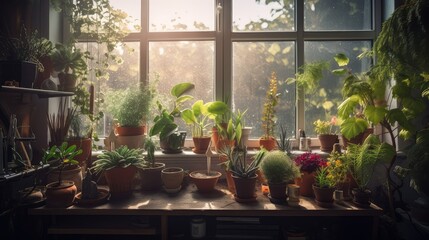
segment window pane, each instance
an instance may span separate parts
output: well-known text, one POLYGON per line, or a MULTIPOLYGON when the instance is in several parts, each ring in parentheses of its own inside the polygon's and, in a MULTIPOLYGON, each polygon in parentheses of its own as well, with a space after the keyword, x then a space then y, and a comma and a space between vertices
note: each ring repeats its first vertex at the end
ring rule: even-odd
MULTIPOLYGON (((187 82, 195 83, 195 88, 190 94, 197 99, 202 99, 204 102, 213 101, 214 97, 214 88, 215 70, 214 41, 181 41, 179 42, 149 42, 149 71, 151 74, 150 81, 154 81, 158 79, 158 93, 166 98, 164 102, 171 109, 172 103, 168 102, 171 88, 178 83, 187 82)), ((176 122, 182 124, 181 129, 188 130, 181 120, 176 122)), ((187 137, 191 137, 189 133, 187 137)), ((192 103, 193 101, 188 102, 192 103)))
POLYGON ((304 17, 304 30, 310 31, 337 30, 372 30, 372 0, 337 0, 325 1, 305 0, 304 17))
MULTIPOLYGON (((109 78, 96 78, 94 71, 90 72, 89 78, 94 84, 96 98, 102 97, 99 93, 104 93, 114 89, 125 89, 129 87, 135 87, 139 83, 140 77, 140 42, 126 42, 126 47, 117 47, 113 52, 116 56, 116 62, 112 61, 109 61, 109 66, 107 72, 109 78)), ((92 56, 102 56, 107 51, 105 45, 99 45, 93 42, 89 43, 81 42, 76 45, 84 51, 89 51, 92 56)), ((96 131, 100 137, 107 136, 112 128, 112 118, 110 114, 104 110, 101 105, 101 109, 105 114, 105 118, 101 120, 97 127, 96 131)), ((95 69, 97 65, 97 61, 101 61, 99 59, 95 59, 92 61, 88 62, 89 69, 95 69)), ((95 111, 97 111, 97 104, 95 104, 95 111)))
POLYGON ((294 0, 285 0, 281 1, 277 0, 272 1, 262 0, 261 1, 255 0, 233 0, 233 11, 232 16, 233 20, 233 31, 257 32, 270 31, 294 31, 294 0))
POLYGON ((132 32, 138 32, 140 28, 141 20, 141 0, 125 0, 127 1, 121 0, 110 0, 110 2, 111 6, 117 9, 119 9, 125 12, 129 17, 130 22, 128 24, 128 29, 132 32))
POLYGON ((278 86, 278 91, 281 95, 277 109, 277 124, 275 132, 278 132, 278 127, 281 124, 288 128, 290 137, 292 137, 292 132, 295 128, 295 85, 288 85, 284 83, 286 79, 294 76, 295 68, 295 46, 293 42, 235 42, 233 45, 233 90, 232 105, 234 110, 240 109, 242 111, 247 110, 245 117, 246 125, 253 127, 251 135, 254 138, 260 138, 263 134, 261 124, 262 113, 266 92, 269 86, 270 77, 273 72, 277 74, 278 86))
POLYGON ((178 31, 214 31, 215 27, 214 21, 216 12, 214 0, 149 0, 149 27, 150 31, 155 32, 178 31))
MULTIPOLYGON (((320 81, 320 88, 315 92, 317 93, 305 97, 305 130, 308 136, 317 136, 314 131, 313 122, 318 119, 325 120, 330 120, 332 116, 337 116, 337 107, 342 101, 341 89, 343 84, 343 77, 334 76, 330 71, 325 71, 323 74, 324 78, 320 81)), ((367 58, 360 60, 356 58, 362 52, 371 48, 371 41, 332 41, 326 42, 308 41, 304 43, 305 49, 305 62, 308 63, 319 61, 330 61, 331 69, 335 69, 339 68, 333 57, 338 53, 344 53, 349 57, 350 61, 347 67, 351 68, 354 73, 358 73, 368 71, 370 66, 371 61, 367 58)))

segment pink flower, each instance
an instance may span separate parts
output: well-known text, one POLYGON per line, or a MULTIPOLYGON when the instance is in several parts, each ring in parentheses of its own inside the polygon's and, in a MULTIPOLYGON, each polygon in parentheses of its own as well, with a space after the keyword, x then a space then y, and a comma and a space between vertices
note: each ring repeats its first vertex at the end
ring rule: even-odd
POLYGON ((331 121, 331 125, 335 126, 336 124, 337 126, 337 117, 336 116, 332 116, 331 121))

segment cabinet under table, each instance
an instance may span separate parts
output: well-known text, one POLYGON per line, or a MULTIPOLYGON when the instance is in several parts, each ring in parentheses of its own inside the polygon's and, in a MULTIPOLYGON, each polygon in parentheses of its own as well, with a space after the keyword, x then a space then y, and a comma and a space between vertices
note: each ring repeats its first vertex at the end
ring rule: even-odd
POLYGON ((29 214, 40 221, 43 227, 43 233, 49 238, 58 235, 64 236, 69 235, 75 238, 79 235, 90 236, 97 240, 97 235, 103 235, 105 240, 107 236, 127 235, 127 239, 144 235, 146 239, 189 239, 191 219, 197 216, 206 220, 206 239, 232 239, 225 236, 225 234, 219 234, 221 226, 227 226, 233 230, 234 226, 244 232, 250 232, 255 238, 258 234, 258 228, 261 232, 265 231, 278 232, 278 238, 273 233, 273 238, 259 238, 263 239, 288 239, 282 236, 286 229, 298 227, 306 232, 308 239, 322 239, 323 231, 327 231, 332 235, 341 235, 333 239, 342 239, 346 233, 349 239, 377 239, 378 233, 378 219, 383 210, 373 204, 367 208, 359 208, 348 202, 337 204, 330 208, 320 208, 311 198, 301 197, 300 206, 296 207, 271 203, 267 197, 258 192, 257 202, 237 203, 229 191, 219 186, 216 191, 209 193, 199 193, 193 185, 189 185, 176 194, 169 194, 163 191, 153 192, 145 192, 135 191, 131 197, 118 201, 110 201, 102 205, 91 207, 85 207, 73 206, 63 209, 42 207, 29 209, 29 214))

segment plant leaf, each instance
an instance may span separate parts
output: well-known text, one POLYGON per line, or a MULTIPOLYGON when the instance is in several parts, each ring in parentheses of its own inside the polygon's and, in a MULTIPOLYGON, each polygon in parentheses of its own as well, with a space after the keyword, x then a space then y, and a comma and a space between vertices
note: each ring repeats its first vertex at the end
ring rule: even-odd
POLYGON ((173 87, 171 90, 171 95, 177 98, 178 98, 195 87, 195 85, 191 83, 186 82, 184 83, 180 83, 174 86, 173 87))
POLYGON ((374 124, 378 124, 379 123, 383 120, 386 115, 387 111, 384 107, 378 107, 370 105, 366 107, 364 111, 364 114, 368 120, 374 124))
POLYGON ((338 53, 340 54, 336 54, 334 57, 335 60, 340 67, 345 66, 347 66, 349 62, 349 58, 344 54, 342 53, 338 53))
POLYGON ((368 124, 367 121, 361 118, 353 117, 351 117, 344 120, 340 127, 341 128, 341 132, 347 139, 351 139, 356 136, 363 132, 368 128, 368 124))

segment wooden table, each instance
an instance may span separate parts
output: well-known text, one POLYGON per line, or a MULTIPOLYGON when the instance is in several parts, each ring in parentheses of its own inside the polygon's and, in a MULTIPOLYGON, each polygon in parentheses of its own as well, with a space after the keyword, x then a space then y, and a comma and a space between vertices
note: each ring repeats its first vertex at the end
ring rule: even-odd
POLYGON ((163 191, 153 193, 136 191, 130 198, 116 202, 108 202, 102 205, 94 207, 83 207, 73 206, 63 209, 41 207, 28 210, 30 215, 36 215, 51 216, 49 221, 45 222, 46 234, 90 234, 153 235, 160 235, 160 239, 169 239, 169 220, 178 217, 189 217, 189 221, 194 215, 212 218, 224 216, 237 217, 277 218, 282 219, 291 217, 308 218, 317 217, 324 221, 324 217, 349 218, 364 217, 372 222, 368 230, 370 238, 377 239, 378 219, 383 210, 373 204, 368 208, 359 208, 347 202, 340 205, 336 204, 331 208, 322 208, 316 205, 313 199, 302 197, 298 208, 285 205, 272 204, 267 197, 258 192, 257 202, 248 203, 239 203, 235 201, 233 195, 218 184, 218 189, 210 194, 198 192, 192 183, 176 194, 169 194, 163 191), (143 216, 152 218, 156 223, 138 227, 139 223, 131 225, 125 220, 131 216, 136 218, 143 216), (93 218, 98 220, 88 220, 93 218))

